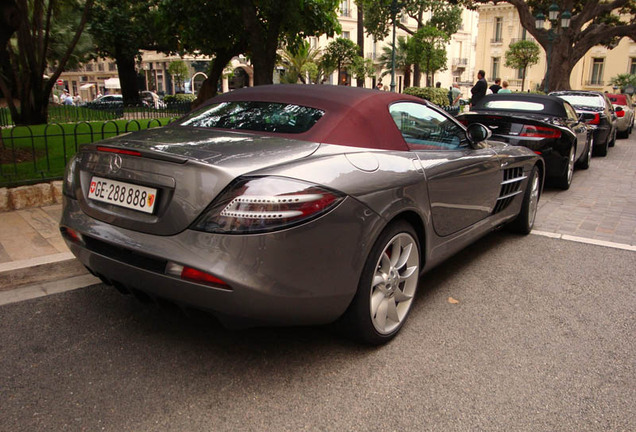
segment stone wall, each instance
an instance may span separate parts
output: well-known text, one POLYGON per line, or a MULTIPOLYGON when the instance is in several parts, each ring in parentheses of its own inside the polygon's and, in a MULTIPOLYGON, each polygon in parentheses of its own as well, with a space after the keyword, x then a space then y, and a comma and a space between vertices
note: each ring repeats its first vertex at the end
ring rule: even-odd
POLYGON ((53 182, 13 188, 0 188, 0 212, 4 212, 54 204, 62 202, 62 181, 53 181, 53 182))

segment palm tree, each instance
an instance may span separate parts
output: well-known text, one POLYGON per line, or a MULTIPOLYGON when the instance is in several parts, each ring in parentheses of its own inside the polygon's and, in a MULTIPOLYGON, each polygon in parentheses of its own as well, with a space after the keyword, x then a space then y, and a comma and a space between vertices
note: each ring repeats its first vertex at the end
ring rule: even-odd
MULTIPOLYGON (((401 71, 404 76, 404 88, 410 87, 412 66, 413 63, 410 58, 409 51, 409 47, 410 39, 400 36, 397 40, 397 47, 395 55, 395 69, 401 71)), ((392 45, 390 46, 386 46, 382 48, 383 52, 378 59, 381 67, 384 71, 381 76, 384 76, 391 73, 392 61, 392 45)))
POLYGON ((309 41, 304 41, 295 47, 286 47, 280 54, 281 59, 280 64, 287 69, 281 80, 286 83, 296 83, 299 81, 305 84, 307 83, 306 74, 307 69, 311 64, 315 64, 319 61, 320 51, 315 48, 311 48, 309 41))

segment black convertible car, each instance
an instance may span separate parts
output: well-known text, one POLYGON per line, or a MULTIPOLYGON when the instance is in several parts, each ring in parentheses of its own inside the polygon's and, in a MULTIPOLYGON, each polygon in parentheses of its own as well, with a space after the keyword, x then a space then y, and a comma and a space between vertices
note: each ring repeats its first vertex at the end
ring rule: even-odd
POLYGON ((464 124, 480 123, 485 125, 493 132, 493 139, 514 145, 527 147, 544 158, 546 165, 546 178, 562 189, 569 189, 572 180, 575 163, 579 167, 585 169, 589 167, 593 146, 593 137, 588 126, 581 120, 574 109, 567 101, 553 96, 519 93, 487 95, 472 107, 471 111, 459 115, 458 120, 464 124))
POLYGON ((594 139, 594 155, 599 156, 607 156, 608 148, 615 146, 617 131, 617 116, 614 108, 607 95, 601 92, 575 90, 551 92, 550 94, 567 101, 573 106, 578 116, 587 123, 592 131, 594 139))

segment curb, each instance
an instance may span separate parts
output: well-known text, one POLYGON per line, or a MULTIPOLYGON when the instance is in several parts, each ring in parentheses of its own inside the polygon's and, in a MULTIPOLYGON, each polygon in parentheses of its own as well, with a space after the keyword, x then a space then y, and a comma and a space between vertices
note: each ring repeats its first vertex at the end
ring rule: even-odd
POLYGON ((1 264, 0 265, 0 292, 13 290, 22 286, 35 284, 58 279, 63 279, 78 276, 89 275, 88 271, 70 252, 1 264))
POLYGON ((27 186, 23 186, 12 188, 0 187, 0 213, 28 208, 45 206, 47 205, 58 204, 62 202, 62 188, 63 182, 60 180, 47 183, 43 183, 27 186))

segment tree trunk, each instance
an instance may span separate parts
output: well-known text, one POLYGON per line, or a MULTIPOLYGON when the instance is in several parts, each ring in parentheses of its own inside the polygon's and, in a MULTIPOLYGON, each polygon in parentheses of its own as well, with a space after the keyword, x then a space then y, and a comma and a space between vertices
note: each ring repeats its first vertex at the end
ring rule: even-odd
POLYGON ((527 65, 523 68, 522 79, 522 84, 521 91, 523 92, 524 90, 526 74, 527 69, 527 65))
POLYGON ((135 67, 135 55, 126 54, 117 49, 116 48, 115 59, 118 70, 118 74, 123 98, 125 105, 140 105, 141 103, 137 81, 137 73, 135 67))
POLYGON ((235 54, 234 51, 229 50, 227 51, 221 51, 217 52, 210 71, 210 75, 204 81, 198 93, 197 98, 192 104, 192 108, 198 107, 208 100, 217 95, 218 82, 221 78, 225 68, 235 54))
POLYGON ((270 50, 272 49, 262 48, 264 49, 253 50, 252 56, 251 60, 254 68, 254 86, 273 84, 273 74, 275 66, 276 54, 276 49, 270 50))
POLYGON ((420 66, 417 62, 414 66, 413 75, 413 86, 416 87, 420 87, 421 83, 421 75, 422 75, 420 66))
POLYGON ((273 84, 273 74, 276 61, 276 54, 278 46, 278 40, 282 21, 283 9, 288 5, 280 4, 278 9, 273 9, 269 15, 264 18, 261 14, 250 0, 242 0, 238 3, 241 8, 245 30, 247 34, 248 44, 252 52, 252 63, 254 67, 254 86, 273 84), (260 22, 264 19, 268 22, 260 22))
POLYGON ((549 70, 547 75, 548 83, 548 92, 559 90, 570 90, 570 74, 575 65, 576 61, 573 64, 566 47, 562 47, 561 45, 567 45, 562 42, 559 44, 554 43, 551 55, 549 70))
POLYGON ((409 66, 405 68, 403 72, 404 74, 404 88, 407 88, 411 86, 411 69, 410 64, 409 66))

